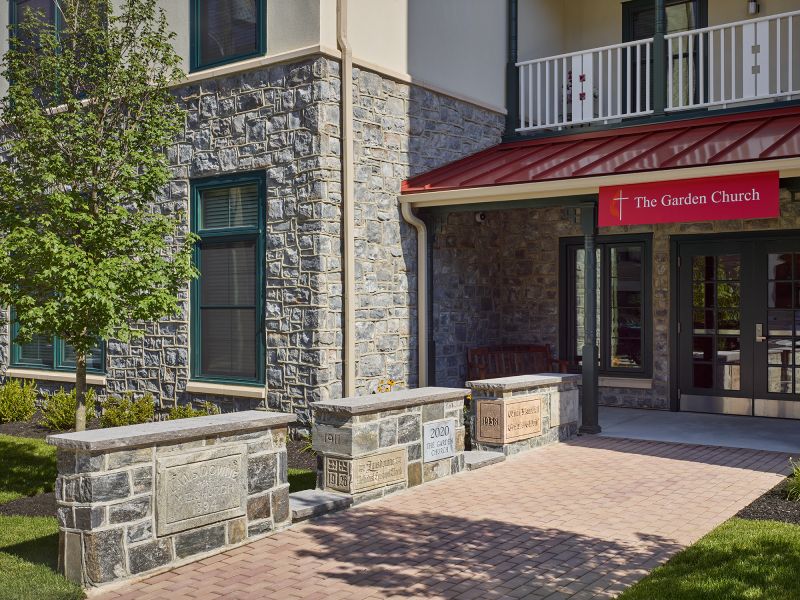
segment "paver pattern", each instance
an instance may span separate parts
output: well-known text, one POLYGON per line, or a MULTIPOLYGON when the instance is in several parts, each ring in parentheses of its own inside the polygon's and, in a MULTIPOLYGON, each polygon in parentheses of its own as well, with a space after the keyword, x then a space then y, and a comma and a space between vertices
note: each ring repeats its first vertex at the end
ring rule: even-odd
POLYGON ((292 527, 269 538, 94 596, 106 600, 306 599, 343 600, 397 598, 509 599, 610 598, 719 524, 780 481, 787 470, 788 456, 770 452, 604 438, 582 438, 515 456, 504 463, 442 480, 369 504, 292 527))

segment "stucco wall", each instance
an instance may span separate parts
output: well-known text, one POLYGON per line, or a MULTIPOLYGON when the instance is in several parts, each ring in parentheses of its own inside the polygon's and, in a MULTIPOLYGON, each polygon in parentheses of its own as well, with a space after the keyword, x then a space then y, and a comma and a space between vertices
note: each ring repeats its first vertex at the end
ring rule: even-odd
MULTIPOLYGON (((505 92, 504 81, 506 54, 506 0, 356 0, 349 0, 349 22, 348 33, 355 59, 398 73, 408 75, 413 80, 433 85, 440 89, 499 108, 505 106, 505 92)), ((320 0, 333 6, 324 10, 335 15, 335 0, 320 0)), ((335 39, 335 31, 321 34, 323 38, 335 39)), ((335 28, 335 21, 327 22, 323 20, 323 27, 335 28)))
MULTIPOLYGON (((572 0, 565 2, 558 0, 520 0, 519 7, 519 55, 522 60, 540 58, 615 44, 622 42, 623 3, 618 0, 572 0)), ((709 25, 717 25, 755 18, 747 13, 747 3, 743 0, 708 0, 709 25)), ((800 9, 800 4, 795 0, 760 0, 761 11, 757 16, 762 17, 800 9)))

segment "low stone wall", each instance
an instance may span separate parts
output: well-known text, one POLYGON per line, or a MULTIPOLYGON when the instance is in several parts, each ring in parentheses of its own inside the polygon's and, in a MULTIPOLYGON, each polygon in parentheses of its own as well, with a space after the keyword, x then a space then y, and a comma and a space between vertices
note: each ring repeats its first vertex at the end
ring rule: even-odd
POLYGON ((569 439, 577 435, 580 415, 578 381, 579 375, 539 374, 468 382, 467 386, 472 389, 473 423, 471 435, 473 449, 502 452, 507 455, 569 439))
POLYGON ((464 401, 469 391, 465 389, 431 387, 313 403, 312 447, 319 453, 318 488, 349 495, 357 503, 381 497, 388 494, 457 473, 464 468, 464 401))
POLYGON ((47 441, 57 447, 58 475, 56 483, 57 514, 60 526, 59 569, 69 579, 85 586, 96 586, 168 566, 256 538, 290 525, 286 443, 287 427, 295 415, 255 411, 227 414, 50 436, 47 441))

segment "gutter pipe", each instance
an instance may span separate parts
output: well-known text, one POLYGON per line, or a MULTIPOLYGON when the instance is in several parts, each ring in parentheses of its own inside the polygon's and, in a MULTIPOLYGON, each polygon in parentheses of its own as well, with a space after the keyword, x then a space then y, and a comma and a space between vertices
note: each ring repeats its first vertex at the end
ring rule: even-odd
POLYGON ((354 225, 354 163, 353 140, 353 65, 352 50, 347 36, 348 20, 348 0, 337 0, 337 43, 341 56, 341 145, 341 166, 343 241, 343 263, 342 267, 343 287, 343 393, 345 397, 355 396, 356 387, 355 350, 355 252, 354 225))
POLYGON ((419 366, 418 377, 418 387, 426 387, 428 383, 428 290, 427 286, 428 280, 427 257, 428 253, 427 240, 428 234, 425 222, 414 214, 412 207, 409 203, 401 203, 401 210, 403 218, 417 230, 417 281, 418 291, 417 295, 418 337, 418 362, 419 366))

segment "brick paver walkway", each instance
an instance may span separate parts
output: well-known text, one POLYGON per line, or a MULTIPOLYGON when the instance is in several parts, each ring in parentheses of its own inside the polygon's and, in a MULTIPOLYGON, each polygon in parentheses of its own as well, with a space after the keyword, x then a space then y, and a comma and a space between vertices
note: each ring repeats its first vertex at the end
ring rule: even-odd
POLYGON ((268 538, 97 596, 107 600, 195 599, 303 599, 454 598, 465 599, 527 598, 538 599, 612 597, 683 547, 690 544, 777 483, 787 468, 787 456, 767 452, 600 438, 582 438, 576 442, 556 445, 514 457, 502 464, 446 479, 312 522, 301 524, 268 538))

